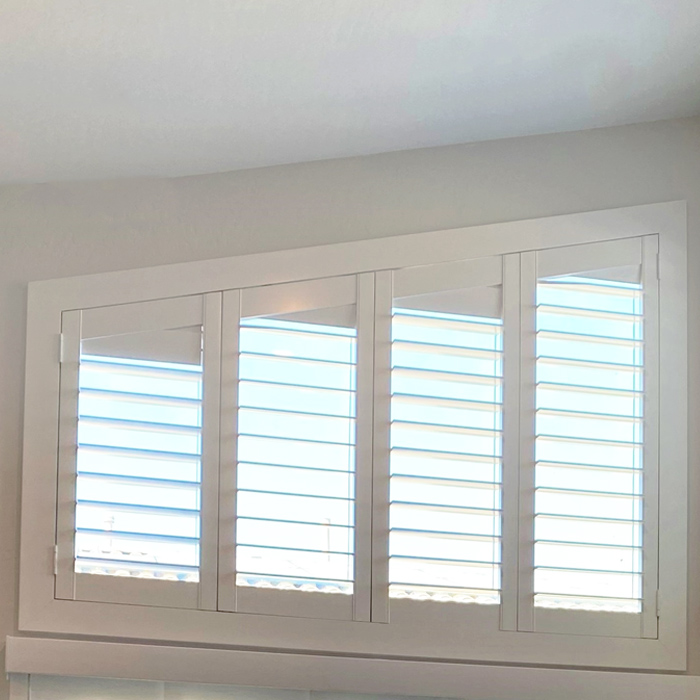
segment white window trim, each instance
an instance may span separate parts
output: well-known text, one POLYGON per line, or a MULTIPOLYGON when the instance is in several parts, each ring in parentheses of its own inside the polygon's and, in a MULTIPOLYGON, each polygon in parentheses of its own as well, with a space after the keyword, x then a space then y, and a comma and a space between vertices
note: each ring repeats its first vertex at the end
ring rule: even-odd
MULTIPOLYGON (((20 632, 162 641, 203 645, 241 646, 310 652, 327 651, 351 656, 408 657, 431 659, 673 670, 686 668, 687 504, 676 497, 687 492, 687 437, 686 236, 685 203, 673 202, 349 243, 35 283, 30 285, 29 296, 21 546, 19 626, 20 632), (462 629, 458 638, 428 632, 419 614, 389 633, 390 625, 330 620, 301 619, 199 610, 176 609, 55 599, 53 566, 56 499, 56 447, 58 440, 58 363, 62 311, 203 294, 225 290, 447 262, 643 236, 659 234, 659 276, 661 281, 660 352, 663 359, 660 402, 661 430, 659 449, 664 485, 660 492, 659 638, 649 639, 595 637, 500 630, 486 635, 479 625, 462 629)), ((387 296, 387 275, 377 274, 374 294, 387 296)), ((375 362, 388 367, 388 348, 375 347, 375 362)), ((387 596, 375 596, 372 610, 380 620, 387 596)), ((375 450, 387 445, 386 431, 374 431, 375 450)), ((474 617, 493 615, 492 609, 474 609, 474 617)), ((374 393, 388 395, 383 389, 375 383, 374 393)))
MULTIPOLYGON (((656 700, 665 697, 675 700, 696 700, 700 693, 700 677, 688 675, 521 667, 412 661, 346 658, 320 655, 306 655, 227 650, 206 650, 183 647, 40 639, 9 637, 7 651, 7 664, 11 686, 10 700, 31 700, 32 679, 37 675, 95 679, 97 669, 105 670, 103 678, 133 680, 143 698, 142 681, 157 681, 155 698, 170 697, 169 691, 173 687, 175 697, 183 697, 178 684, 187 683, 187 697, 195 700, 201 687, 202 697, 246 698, 246 688, 262 688, 274 698, 274 689, 284 690, 295 689, 330 694, 328 700, 364 700, 356 694, 386 695, 386 700, 409 700, 417 696, 432 698, 459 698, 463 700, 520 700, 525 697, 541 700, 562 700, 564 688, 567 700, 598 700, 603 697, 624 700, 656 700), (351 694, 345 699, 339 693, 351 694), (213 692, 208 684, 216 684, 213 692)), ((93 689, 104 700, 110 700, 109 685, 96 681, 93 689)), ((120 684, 119 698, 124 698, 125 687, 120 684)), ((260 693, 253 689, 252 698, 259 698, 260 693)), ((365 700, 381 700, 368 696, 365 700)))

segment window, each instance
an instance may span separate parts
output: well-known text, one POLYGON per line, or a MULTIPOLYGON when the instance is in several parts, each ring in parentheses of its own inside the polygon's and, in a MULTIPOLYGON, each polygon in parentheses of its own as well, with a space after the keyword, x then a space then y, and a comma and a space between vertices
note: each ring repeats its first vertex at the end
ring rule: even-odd
POLYGON ((389 597, 401 599, 498 605, 500 601, 503 323, 502 319, 501 260, 496 258, 481 263, 491 268, 494 286, 464 287, 470 279, 478 279, 472 263, 403 270, 395 274, 392 319, 392 343, 389 577, 389 597))
POLYGON ((80 355, 79 385, 75 533, 75 572, 82 573, 197 582, 199 557, 199 513, 201 458, 201 366, 87 354, 80 355))
POLYGON ((222 512, 228 513, 220 533, 219 610, 340 619, 369 619, 368 584, 356 586, 360 579, 369 575, 369 567, 358 566, 355 555, 359 548, 369 552, 370 501, 356 498, 358 477, 371 482, 371 461, 363 464, 366 474, 358 475, 357 455, 367 437, 357 428, 358 404, 370 411, 371 366, 361 368, 369 383, 359 375, 358 343, 371 333, 372 310, 358 295, 368 280, 349 276, 225 292, 224 297, 222 415, 226 445, 222 458, 222 512))
POLYGON ((64 312, 62 320, 61 411, 59 422, 59 500, 56 542, 56 594, 58 598, 119 602, 143 601, 150 605, 186 607, 215 606, 215 600, 204 601, 206 588, 212 585, 201 574, 203 553, 208 560, 212 541, 203 542, 202 523, 204 458, 211 472, 211 456, 203 454, 204 439, 217 428, 205 419, 204 387, 211 385, 211 372, 204 372, 205 344, 214 343, 210 327, 205 338, 205 297, 191 297, 64 312))
POLYGON ((238 487, 236 557, 237 585, 353 595, 354 490, 355 330, 336 326, 266 318, 244 321, 241 325, 240 373, 238 423, 239 432, 237 477, 238 487))
POLYGON ((663 275, 682 258, 682 230, 673 204, 494 227, 487 237, 447 232, 186 266, 156 274, 133 273, 45 283, 35 289, 30 304, 22 576, 21 629, 29 631, 382 656, 674 669, 684 664, 684 606, 663 601, 684 599, 684 483, 683 278, 663 275), (48 570, 38 551, 55 546, 55 567, 48 570), (60 362, 50 353, 51 335, 61 336, 60 362))
POLYGON ((533 568, 531 583, 534 608, 523 625, 544 631, 566 631, 650 638, 657 637, 658 485, 659 357, 658 334, 658 238, 648 237, 528 253, 522 269, 537 273, 523 283, 524 318, 535 326, 524 336, 524 375, 532 380, 535 389, 525 392, 526 401, 534 403, 534 424, 529 422, 524 438, 535 459, 522 466, 535 494, 526 506, 532 509, 531 553, 533 568))
POLYGON ((639 281, 617 281, 612 274, 598 273, 591 277, 577 276, 550 277, 537 281, 537 380, 535 532, 535 605, 541 607, 639 613, 642 607, 643 444, 644 363, 643 352, 643 289, 639 281))

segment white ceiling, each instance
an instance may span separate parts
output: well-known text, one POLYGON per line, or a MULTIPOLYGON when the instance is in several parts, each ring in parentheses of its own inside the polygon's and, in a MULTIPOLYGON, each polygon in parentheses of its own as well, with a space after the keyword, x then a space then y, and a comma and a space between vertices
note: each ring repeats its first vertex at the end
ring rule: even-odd
POLYGON ((140 176, 177 176, 506 137, 654 120, 700 113, 700 0, 0 0, 0 183, 140 176))

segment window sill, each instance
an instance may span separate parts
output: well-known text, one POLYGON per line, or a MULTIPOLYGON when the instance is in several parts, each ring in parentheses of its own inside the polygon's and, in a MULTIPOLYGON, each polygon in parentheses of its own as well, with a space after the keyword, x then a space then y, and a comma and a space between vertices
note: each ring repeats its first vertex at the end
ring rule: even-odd
MULTIPOLYGON (((680 700, 690 700, 700 695, 700 677, 673 675, 455 664, 432 662, 391 660, 161 646, 53 639, 8 637, 7 642, 6 669, 9 674, 37 674, 193 683, 229 684, 337 692, 458 697, 468 700, 509 700, 522 696, 523 689, 527 688, 527 695, 542 700, 559 700, 564 687, 568 700, 596 700, 601 697, 620 697, 650 700, 665 696, 680 700)), ((26 676, 16 675, 12 679, 19 687, 26 676)))
POLYGON ((136 640, 140 642, 244 648, 306 654, 323 653, 391 659, 418 659, 428 661, 509 663, 646 670, 684 671, 686 667, 685 638, 666 635, 662 626, 659 639, 596 637, 593 644, 590 636, 573 634, 504 631, 499 629, 500 609, 496 606, 462 606, 458 609, 437 602, 426 619, 421 607, 408 608, 410 601, 395 601, 392 605, 392 620, 389 624, 182 609, 77 601, 51 600, 44 609, 24 607, 19 626, 22 633, 136 640))

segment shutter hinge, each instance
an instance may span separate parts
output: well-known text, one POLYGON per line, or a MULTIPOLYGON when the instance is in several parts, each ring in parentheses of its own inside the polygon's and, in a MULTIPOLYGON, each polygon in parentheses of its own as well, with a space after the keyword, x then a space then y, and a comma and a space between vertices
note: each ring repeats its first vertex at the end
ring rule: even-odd
POLYGON ((57 576, 58 572, 58 562, 59 550, 58 545, 54 545, 54 575, 57 576))
POLYGON ((655 602, 656 614, 657 618, 660 617, 661 604, 662 602, 659 590, 656 590, 655 597, 655 602))
POLYGON ((59 363, 60 364, 64 362, 64 334, 60 332, 59 337, 59 344, 58 351, 59 355, 58 359, 59 363))
POLYGON ((657 251, 655 258, 656 256, 656 276, 657 280, 660 280, 660 255, 657 251))

